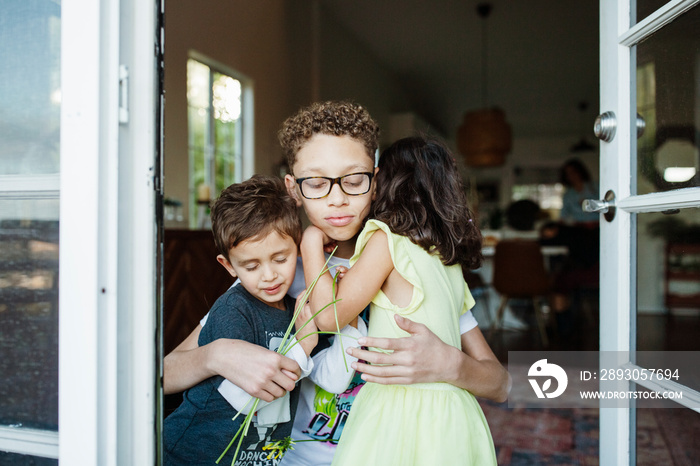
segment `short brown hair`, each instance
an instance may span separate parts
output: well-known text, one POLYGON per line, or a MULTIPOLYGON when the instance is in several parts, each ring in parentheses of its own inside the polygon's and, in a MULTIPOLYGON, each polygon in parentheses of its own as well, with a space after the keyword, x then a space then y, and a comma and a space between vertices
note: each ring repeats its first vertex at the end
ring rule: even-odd
POLYGON ((299 245, 302 233, 302 226, 296 203, 289 195, 282 180, 276 177, 263 175, 255 175, 248 180, 241 183, 234 184, 223 190, 219 198, 215 200, 211 208, 212 231, 218 251, 228 260, 230 250, 241 242, 253 238, 261 238, 273 231, 285 236, 289 236, 299 245))
POLYGON ((363 144, 369 157, 374 161, 374 154, 378 147, 379 128, 366 109, 360 105, 344 101, 328 101, 324 102, 318 102, 302 109, 284 122, 278 134, 278 138, 282 147, 284 156, 291 170, 296 160, 296 155, 306 142, 316 134, 323 134, 337 136, 350 136, 363 144))

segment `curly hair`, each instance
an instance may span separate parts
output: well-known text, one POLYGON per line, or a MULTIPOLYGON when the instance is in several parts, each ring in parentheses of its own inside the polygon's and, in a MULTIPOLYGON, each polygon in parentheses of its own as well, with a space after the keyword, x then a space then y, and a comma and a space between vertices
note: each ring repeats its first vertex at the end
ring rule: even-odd
POLYGON ((384 151, 379 160, 379 169, 376 179, 376 196, 370 216, 387 224, 392 232, 406 237, 430 253, 438 253, 445 265, 461 264, 463 272, 480 267, 483 257, 481 251, 482 235, 474 223, 472 213, 467 204, 466 195, 453 156, 445 146, 439 142, 418 137, 400 139, 384 151))
POLYGON ((302 109, 294 115, 286 119, 277 135, 283 150, 283 154, 290 168, 293 168, 298 151, 317 133, 336 136, 350 136, 363 144, 369 157, 374 161, 374 155, 378 145, 379 128, 366 109, 360 105, 344 101, 328 101, 324 102, 318 102, 302 109))
POLYGON ((231 185, 222 191, 221 195, 213 203, 211 209, 212 230, 217 250, 228 260, 230 250, 244 240, 262 238, 274 230, 284 236, 289 236, 299 245, 302 233, 302 226, 296 203, 289 195, 282 180, 276 177, 263 175, 255 175, 249 179, 240 183, 231 185))

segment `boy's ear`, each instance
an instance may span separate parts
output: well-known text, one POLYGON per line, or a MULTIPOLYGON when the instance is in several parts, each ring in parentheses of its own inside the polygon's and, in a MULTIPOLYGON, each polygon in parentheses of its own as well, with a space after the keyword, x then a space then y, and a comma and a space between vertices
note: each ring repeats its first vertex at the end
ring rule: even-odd
POLYGON ((236 273, 229 261, 228 259, 223 256, 224 255, 219 254, 218 256, 217 254, 217 260, 228 272, 233 278, 238 278, 236 273))
POLYGON ((302 203, 298 192, 296 188, 297 184, 294 178, 291 174, 287 174, 284 179, 285 185, 287 189, 289 195, 296 201, 297 207, 301 207, 302 203))

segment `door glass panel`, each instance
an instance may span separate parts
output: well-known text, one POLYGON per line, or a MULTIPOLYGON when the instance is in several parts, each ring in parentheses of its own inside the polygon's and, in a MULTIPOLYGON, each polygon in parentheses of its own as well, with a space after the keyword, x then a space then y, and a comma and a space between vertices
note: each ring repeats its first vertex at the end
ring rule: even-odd
MULTIPOLYGON (((58 430, 58 242, 59 194, 58 190, 60 110, 60 0, 10 0, 3 3, 3 13, 0 18, 0 142, 0 245, 0 425, 52 430, 58 430)), ((0 464, 56 464, 55 461, 42 462, 33 457, 3 453, 0 464)))
POLYGON ((58 423, 58 215, 58 199, 48 200, 0 200, 0 336, 0 401, 0 424, 56 430, 58 423))
POLYGON ((637 111, 646 124, 644 132, 637 142, 637 166, 638 174, 637 195, 700 186, 700 168, 698 147, 700 126, 700 8, 696 7, 637 46, 637 111))
POLYGON ((698 413, 689 409, 636 408, 636 465, 695 465, 700 464, 700 445, 697 440, 698 413))
POLYGON ((640 22, 660 8, 664 6, 667 2, 667 0, 636 0, 636 22, 640 22))
MULTIPOLYGON (((637 237, 637 350, 642 351, 668 351, 700 351, 700 244, 700 209, 683 209, 678 214, 646 213, 637 215, 638 232, 637 237)), ((680 409, 663 409, 642 408, 636 409, 636 432, 637 464, 697 464, 700 459, 700 446, 697 441, 698 413, 681 407, 680 409)), ((700 390, 700 371, 681 370, 677 382, 696 390, 700 390)), ((675 408, 681 406, 674 403, 675 408)))
POLYGON ((46 174, 59 172, 60 68, 60 2, 46 0, 42 1, 11 0, 3 2, 3 13, 0 17, 0 47, 2 59, 0 63, 0 165, 0 175, 46 174))
MULTIPOLYGON (((684 209, 673 215, 666 215, 658 212, 638 214, 637 255, 637 350, 642 351, 700 351, 700 345, 700 252, 700 209, 684 209)), ((700 391, 700 381, 696 381, 695 389, 700 391)))
POLYGON ((0 452, 0 464, 4 465, 23 466, 54 466, 58 465, 58 460, 56 459, 38 457, 4 452, 0 452))

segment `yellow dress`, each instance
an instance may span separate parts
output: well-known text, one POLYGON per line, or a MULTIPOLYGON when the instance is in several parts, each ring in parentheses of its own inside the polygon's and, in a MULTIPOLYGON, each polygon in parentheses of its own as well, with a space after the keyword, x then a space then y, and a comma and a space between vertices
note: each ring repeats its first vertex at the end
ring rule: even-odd
MULTIPOLYGON (((384 385, 367 383, 360 391, 354 402, 334 456, 333 466, 379 465, 383 466, 470 465, 496 465, 496 457, 490 430, 480 407, 472 394, 446 383, 427 383, 407 385, 384 385)), ((384 223, 371 219, 360 234, 351 264, 355 262, 374 231, 381 228, 386 234, 395 269, 414 286, 411 303, 405 308, 397 307, 380 291, 371 303, 369 335, 375 337, 403 337, 409 335, 396 325, 393 315, 397 313, 414 321, 424 324, 447 344, 461 348, 459 316, 474 305, 474 301, 464 281, 459 265, 446 267, 442 264, 438 255, 431 255, 405 237, 393 234, 384 223)))

